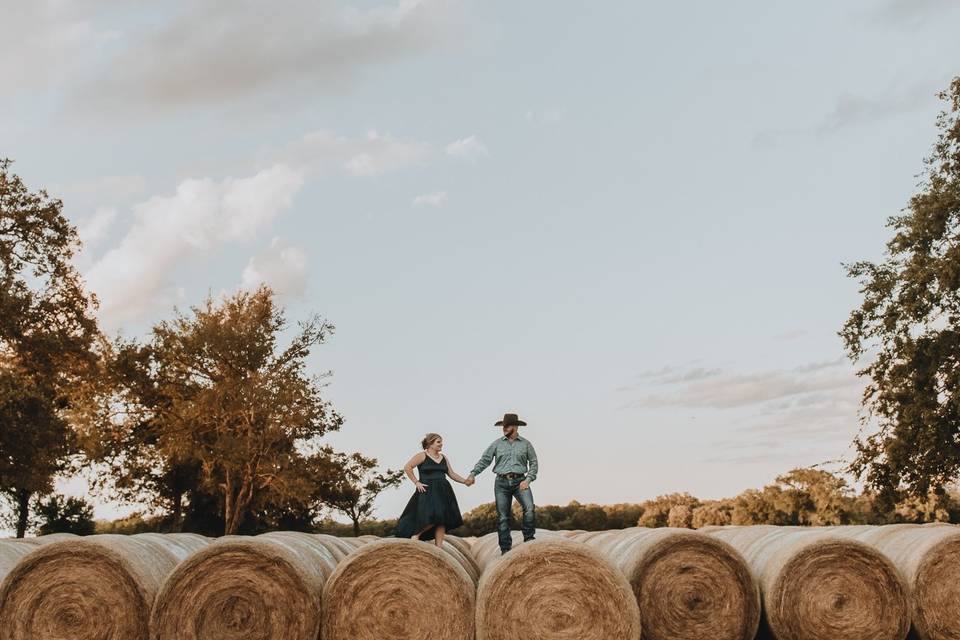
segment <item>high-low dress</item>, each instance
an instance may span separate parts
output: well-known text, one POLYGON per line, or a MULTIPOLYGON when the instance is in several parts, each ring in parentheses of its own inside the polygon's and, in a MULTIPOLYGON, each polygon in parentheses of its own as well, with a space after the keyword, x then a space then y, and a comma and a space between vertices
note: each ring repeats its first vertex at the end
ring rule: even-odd
MULTIPOLYGON (((448 468, 445 456, 438 463, 426 454, 424 461, 417 466, 419 481, 427 487, 425 492, 415 491, 398 520, 395 532, 396 537, 410 538, 429 524, 442 525, 449 531, 463 524, 462 516, 451 484, 447 479, 448 468)), ((435 538, 435 526, 420 536, 421 541, 435 538)))

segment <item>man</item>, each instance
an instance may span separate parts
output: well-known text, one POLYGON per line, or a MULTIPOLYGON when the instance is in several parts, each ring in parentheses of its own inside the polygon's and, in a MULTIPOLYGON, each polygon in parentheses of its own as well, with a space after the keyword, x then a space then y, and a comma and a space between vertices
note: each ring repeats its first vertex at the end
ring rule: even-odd
POLYGON ((538 461, 535 451, 530 441, 518 435, 518 426, 526 426, 526 422, 520 420, 516 414, 508 413, 494 426, 502 426, 503 436, 494 441, 485 451, 467 478, 467 485, 473 485, 475 478, 496 459, 493 470, 496 475, 494 489, 498 520, 499 546, 503 555, 512 548, 512 540, 509 525, 509 520, 513 498, 517 499, 523 510, 521 530, 525 542, 533 540, 535 535, 535 507, 530 485, 537 477, 538 461))

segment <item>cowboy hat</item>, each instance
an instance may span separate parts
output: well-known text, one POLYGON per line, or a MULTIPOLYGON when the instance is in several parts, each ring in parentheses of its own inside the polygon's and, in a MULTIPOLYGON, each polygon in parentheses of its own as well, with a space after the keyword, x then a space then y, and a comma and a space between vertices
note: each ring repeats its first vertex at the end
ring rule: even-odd
POLYGON ((522 426, 526 426, 527 423, 519 419, 517 414, 511 413, 506 413, 502 420, 496 422, 494 426, 509 426, 513 425, 522 426))

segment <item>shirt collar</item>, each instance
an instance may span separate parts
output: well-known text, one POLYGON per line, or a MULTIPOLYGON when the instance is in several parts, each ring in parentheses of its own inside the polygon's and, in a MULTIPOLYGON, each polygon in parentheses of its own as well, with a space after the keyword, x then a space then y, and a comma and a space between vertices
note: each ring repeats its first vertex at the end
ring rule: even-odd
MULTIPOLYGON (((521 437, 518 433, 516 440, 517 441, 521 441, 523 440, 522 435, 521 437)), ((506 436, 501 436, 501 440, 508 441, 509 441, 509 438, 506 436)))

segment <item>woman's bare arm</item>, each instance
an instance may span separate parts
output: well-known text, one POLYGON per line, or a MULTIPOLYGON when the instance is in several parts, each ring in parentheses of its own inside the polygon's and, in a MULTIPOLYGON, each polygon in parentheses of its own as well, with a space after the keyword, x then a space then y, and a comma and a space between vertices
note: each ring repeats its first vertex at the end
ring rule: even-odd
POLYGON ((446 460, 447 464, 447 474, 450 478, 459 483, 466 484, 466 479, 455 472, 452 467, 449 457, 445 455, 446 460))
POLYGON ((426 454, 425 452, 420 452, 416 454, 408 461, 404 467, 405 474, 408 478, 415 486, 418 491, 422 492, 426 491, 426 486, 421 483, 413 474, 413 468, 419 465, 425 460, 426 454))

